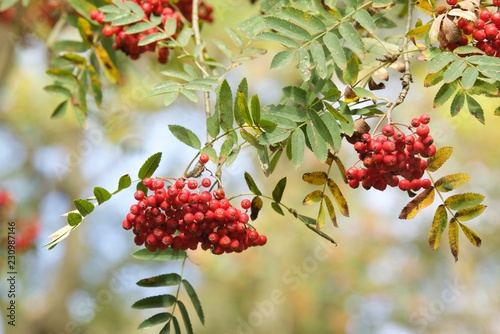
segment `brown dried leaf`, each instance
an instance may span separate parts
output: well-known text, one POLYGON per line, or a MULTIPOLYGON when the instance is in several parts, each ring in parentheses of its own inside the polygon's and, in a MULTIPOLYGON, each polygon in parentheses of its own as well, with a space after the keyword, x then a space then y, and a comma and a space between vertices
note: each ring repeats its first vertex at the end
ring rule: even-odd
POLYGON ((371 76, 368 80, 368 85, 369 89, 373 91, 376 90, 381 90, 386 88, 385 84, 381 82, 377 84, 371 76))
POLYGON ((435 18, 433 22, 429 31, 429 40, 430 44, 432 44, 438 40, 438 38, 441 28, 441 24, 446 15, 442 14, 435 18))
POLYGON ((462 36, 462 32, 455 22, 450 19, 446 16, 443 20, 441 27, 441 31, 444 37, 447 44, 456 42, 460 41, 462 36))
POLYGON ((359 98, 350 85, 345 88, 344 94, 345 100, 346 103, 355 102, 359 100, 359 98))
POLYGON ((411 219, 415 217, 419 211, 428 206, 434 201, 435 191, 433 187, 425 190, 417 196, 404 207, 399 216, 399 219, 411 219))

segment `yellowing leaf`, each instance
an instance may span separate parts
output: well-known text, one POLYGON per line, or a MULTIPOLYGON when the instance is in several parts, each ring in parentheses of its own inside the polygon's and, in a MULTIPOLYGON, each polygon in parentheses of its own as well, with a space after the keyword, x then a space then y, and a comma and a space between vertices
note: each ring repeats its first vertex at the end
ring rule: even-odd
POLYGON ((427 24, 416 27, 410 30, 406 35, 407 38, 411 39, 411 38, 419 40, 424 40, 426 37, 431 27, 431 23, 427 23, 427 24))
POLYGON ((482 204, 480 204, 475 206, 457 211, 454 216, 456 220, 465 221, 470 220, 477 217, 483 213, 487 206, 482 204))
POLYGON ((469 181, 471 177, 467 174, 463 173, 456 173, 458 174, 453 174, 445 176, 439 179, 435 182, 435 188, 439 191, 443 192, 447 192, 455 189, 463 185, 469 181))
POLYGON ((425 190, 417 196, 410 202, 404 207, 399 216, 399 219, 411 219, 415 217, 419 211, 428 206, 434 201, 435 193, 434 188, 432 187, 426 190, 425 190))
POLYGON ((342 162, 338 157, 339 156, 335 155, 334 154, 333 159, 337 165, 337 166, 342 177, 345 183, 349 182, 347 180, 346 173, 346 169, 342 162))
POLYGON ((452 219, 449 224, 448 227, 448 234, 450 249, 455 259, 455 261, 458 261, 459 247, 458 232, 459 232, 458 228, 458 224, 456 220, 452 219))
POLYGON ((453 210, 459 210, 469 208, 475 206, 479 204, 484 200, 485 196, 477 193, 465 193, 463 194, 459 194, 451 196, 446 199, 444 204, 448 207, 453 210))
POLYGON ((321 190, 317 190, 312 192, 307 195, 306 196, 303 201, 303 205, 311 205, 318 202, 322 199, 324 195, 322 191, 321 190))
POLYGON ((77 27, 84 43, 87 45, 91 45, 93 42, 93 35, 91 25, 87 20, 82 17, 79 17, 77 21, 77 27))
POLYGON ((323 227, 325 224, 325 214, 323 205, 320 205, 320 209, 319 210, 317 219, 316 224, 316 228, 319 229, 323 228, 323 227))
POLYGON ((429 16, 432 16, 433 12, 433 7, 434 1, 420 0, 416 0, 414 3, 414 7, 416 8, 425 14, 429 16))
POLYGON ((438 149, 434 155, 434 156, 428 159, 428 163, 427 170, 431 172, 434 172, 438 170, 448 159, 451 155, 453 151, 453 147, 443 147, 439 149, 438 149))
POLYGON ((328 185, 329 189, 338 205, 342 215, 346 216, 344 217, 349 217, 349 211, 347 202, 345 198, 341 192, 339 187, 338 186, 335 182, 335 181, 329 178, 328 181, 328 185))
POLYGON ((110 82, 114 84, 118 84, 120 80, 120 74, 119 72, 111 60, 107 52, 102 45, 98 44, 95 47, 95 53, 100 64, 106 76, 110 82))
POLYGON ((326 196, 324 197, 326 206, 331 220, 332 220, 333 225, 336 227, 338 227, 336 217, 336 213, 332 202, 328 196, 326 196))
POLYGON ((461 223, 459 223, 460 226, 463 232, 470 242, 477 247, 480 247, 482 242, 478 235, 471 229, 463 224, 461 223))
POLYGON ((319 171, 315 172, 312 172, 303 174, 302 179, 306 182, 310 184, 317 185, 322 185, 327 182, 326 181, 328 177, 328 175, 324 172, 319 171))
POLYGON ((437 84, 443 80, 443 71, 437 71, 439 72, 429 73, 427 74, 424 80, 424 87, 429 87, 433 86, 437 84))
POLYGON ((437 209, 433 219, 432 225, 429 234, 428 239, 430 247, 434 250, 439 247, 441 237, 444 230, 446 226, 448 220, 447 213, 445 206, 441 204, 437 209))

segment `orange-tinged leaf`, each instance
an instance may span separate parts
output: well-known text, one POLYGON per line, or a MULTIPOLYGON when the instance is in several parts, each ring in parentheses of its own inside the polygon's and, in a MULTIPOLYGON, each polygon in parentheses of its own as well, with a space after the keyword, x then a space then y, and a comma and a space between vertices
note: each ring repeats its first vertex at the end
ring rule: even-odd
POLYGON ((455 259, 455 261, 458 261, 459 247, 458 232, 459 234, 458 225, 458 224, 456 220, 452 219, 449 224, 448 227, 448 234, 450 249, 455 259))
POLYGON ((487 206, 483 204, 480 204, 469 208, 463 209, 462 209, 456 212, 454 218, 460 221, 465 221, 470 220, 477 217, 483 213, 487 206))
POLYGON ((317 190, 312 192, 307 195, 306 196, 303 201, 303 205, 311 205, 318 202, 322 199, 324 195, 322 191, 321 190, 317 190))
POLYGON ((399 219, 411 219, 415 217, 419 211, 433 203, 435 195, 435 191, 433 187, 425 190, 417 196, 404 207, 399 216, 399 219))
POLYGON ((448 219, 447 212, 445 206, 441 204, 437 209, 433 219, 432 225, 429 234, 428 239, 430 247, 434 250, 439 247, 441 237, 444 230, 447 224, 448 219))
POLYGON ((336 227, 338 227, 337 223, 336 214, 333 204, 331 200, 328 196, 326 196, 324 197, 326 206, 328 211, 329 216, 332 221, 333 225, 336 227))
POLYGON ((471 243, 477 247, 480 247, 482 242, 480 238, 473 230, 461 223, 459 223, 460 226, 463 232, 467 238, 471 243))
POLYGON ((339 207, 341 214, 345 216, 345 217, 349 217, 349 211, 347 202, 345 198, 341 192, 340 189, 334 180, 329 178, 328 181, 328 187, 334 198, 339 207))
POLYGON ((322 205, 320 205, 320 209, 319 210, 317 219, 316 224, 316 228, 319 229, 323 228, 325 224, 325 217, 324 206, 322 205))
POLYGON ((462 193, 464 194, 459 194, 451 196, 446 199, 444 204, 448 207, 453 210, 459 210, 473 207, 479 204, 484 200, 485 196, 477 193, 462 193))
POLYGON ((435 182, 435 188, 439 191, 443 192, 447 192, 455 189, 463 185, 469 181, 471 177, 467 174, 463 173, 456 173, 458 174, 453 174, 445 176, 439 179, 435 182))
POLYGON ((453 151, 453 147, 443 147, 439 149, 438 149, 434 155, 428 159, 428 163, 427 170, 431 172, 434 172, 438 170, 448 159, 451 155, 453 151))
POLYGON ((306 182, 310 184, 317 185, 322 185, 327 182, 325 181, 328 179, 328 175, 324 172, 320 171, 315 171, 317 172, 311 172, 303 174, 302 179, 306 182))
POLYGON ((95 53, 100 64, 106 76, 110 82, 114 84, 118 84, 120 80, 120 74, 118 70, 113 63, 107 52, 102 45, 98 44, 95 47, 95 53))

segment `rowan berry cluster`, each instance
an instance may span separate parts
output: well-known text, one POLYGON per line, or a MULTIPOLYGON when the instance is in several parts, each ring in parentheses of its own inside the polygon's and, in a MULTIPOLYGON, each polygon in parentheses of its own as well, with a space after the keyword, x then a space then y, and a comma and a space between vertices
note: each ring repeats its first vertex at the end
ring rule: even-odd
MULTIPOLYGON (((224 253, 241 252, 251 246, 261 246, 266 244, 267 240, 266 236, 262 235, 248 225, 249 215, 231 205, 222 188, 215 189, 212 193, 200 188, 209 188, 212 184, 211 179, 205 178, 201 180, 201 187, 195 179, 178 178, 172 185, 165 188, 165 182, 160 179, 145 178, 142 182, 152 193, 148 195, 140 190, 135 192, 134 197, 138 202, 130 207, 130 211, 122 223, 123 229, 130 230, 135 234, 134 242, 138 245, 145 245, 147 249, 153 252, 159 249, 163 250, 169 247, 175 250, 195 249, 200 245, 203 250, 210 250, 214 254, 219 255, 224 253)), ((241 203, 242 210, 248 210, 251 206, 251 202, 245 198, 241 203)))
POLYGON ((433 144, 434 140, 429 134, 430 130, 427 124, 430 122, 430 117, 424 114, 412 120, 409 127, 412 133, 407 135, 390 124, 386 124, 379 135, 373 137, 369 134, 363 134, 360 140, 355 143, 354 147, 363 166, 359 168, 354 166, 349 168, 346 172, 349 186, 353 188, 358 188, 360 184, 367 190, 372 187, 381 191, 385 190, 387 186, 398 187, 404 191, 410 190, 417 191, 423 188, 427 189, 431 187, 431 180, 422 178, 428 162, 422 158, 432 157, 436 153, 436 148, 433 144))
MULTIPOLYGON (((446 47, 451 51, 452 51, 459 46, 472 45, 483 51, 486 55, 500 57, 500 12, 498 11, 492 13, 488 9, 484 9, 479 12, 479 16, 475 22, 469 21, 464 18, 459 18, 456 23, 462 34, 460 41, 449 43, 446 47)), ((457 0, 447 0, 448 4, 453 6, 457 4, 457 0)), ((494 0, 493 5, 500 8, 500 0, 494 0)))
MULTIPOLYGON (((167 47, 160 45, 161 41, 157 41, 143 46, 138 45, 141 40, 149 35, 159 32, 159 29, 155 27, 139 33, 131 34, 126 34, 125 29, 141 22, 120 26, 112 26, 106 23, 105 14, 99 11, 92 11, 89 16, 94 20, 103 25, 102 34, 107 37, 111 37, 115 36, 115 40, 113 44, 113 48, 122 51, 132 59, 138 59, 142 53, 158 50, 158 61, 163 64, 168 61, 169 51, 167 47)), ((177 22, 177 32, 182 28, 181 14, 189 21, 191 20, 192 0, 180 0, 175 4, 180 13, 176 12, 174 8, 170 4, 170 0, 131 0, 136 3, 139 4, 144 12, 144 20, 151 22, 151 16, 161 17, 161 23, 158 27, 163 26, 169 18, 174 18, 177 22)), ((199 7, 199 19, 202 21, 213 22, 212 14, 213 8, 201 1, 199 7)), ((176 38, 176 33, 171 37, 176 38)))

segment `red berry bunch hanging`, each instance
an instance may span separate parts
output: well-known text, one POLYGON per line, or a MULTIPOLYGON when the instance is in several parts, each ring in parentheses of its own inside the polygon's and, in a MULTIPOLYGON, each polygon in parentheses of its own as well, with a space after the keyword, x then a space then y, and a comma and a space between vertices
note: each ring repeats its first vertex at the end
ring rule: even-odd
MULTIPOLYGON (((500 57, 500 13, 499 11, 492 13, 487 9, 483 9, 479 13, 477 20, 474 22, 461 17, 455 23, 462 33, 461 39, 456 42, 447 44, 445 47, 452 51, 459 46, 470 45, 474 46, 483 51, 486 55, 500 57)), ((500 7, 500 0, 499 0, 493 2, 493 6, 500 7)), ((448 4, 452 5, 449 1, 448 4)))
POLYGON ((360 140, 353 145, 364 167, 352 167, 347 170, 346 174, 350 187, 357 188, 360 184, 366 189, 374 188, 383 191, 387 186, 398 187, 402 190, 410 190, 417 191, 423 188, 427 189, 431 187, 431 180, 422 178, 428 162, 422 158, 432 157, 436 153, 436 148, 433 144, 433 138, 429 134, 430 130, 427 124, 430 122, 430 117, 424 114, 418 118, 414 118, 408 127, 413 132, 407 135, 390 124, 386 124, 379 135, 373 137, 368 134, 363 134, 360 140))
MULTIPOLYGON (((105 14, 98 11, 92 11, 89 16, 94 20, 103 25, 102 34, 107 37, 111 37, 115 36, 115 40, 113 44, 113 48, 122 51, 132 59, 138 59, 143 52, 158 50, 158 61, 163 64, 168 61, 169 49, 158 45, 158 41, 142 46, 137 45, 142 39, 151 34, 159 32, 159 28, 152 28, 142 32, 134 34, 127 34, 124 29, 142 22, 139 22, 127 25, 114 27, 105 23, 105 14)), ((167 20, 173 17, 177 22, 177 32, 182 28, 181 16, 170 5, 169 0, 131 0, 140 5, 145 14, 144 20, 150 21, 152 15, 161 17, 161 22, 160 26, 164 25, 167 20)), ((180 0, 176 5, 179 9, 181 14, 189 20, 191 20, 192 0, 180 0)), ((214 21, 211 15, 213 9, 200 1, 199 12, 199 19, 210 22, 214 21)), ((172 37, 176 38, 176 34, 172 37)))
MULTIPOLYGON (((163 180, 147 178, 142 183, 153 193, 149 194, 140 190, 136 191, 134 197, 138 202, 130 207, 130 211, 121 225, 127 230, 132 230, 135 235, 134 241, 138 245, 145 245, 150 251, 163 250, 169 247, 176 250, 196 249, 200 244, 202 249, 206 250, 210 249, 214 254, 241 252, 251 246, 260 246, 266 244, 267 240, 266 236, 262 235, 248 225, 249 215, 233 206, 225 196, 225 191, 221 188, 215 189, 212 193, 206 190, 201 190, 196 180, 179 178, 170 186, 166 188, 163 180)), ((202 187, 209 188, 213 182, 208 178, 203 178, 201 182, 202 187)), ((243 200, 240 206, 245 210, 249 209, 251 204, 249 200, 243 200)))

